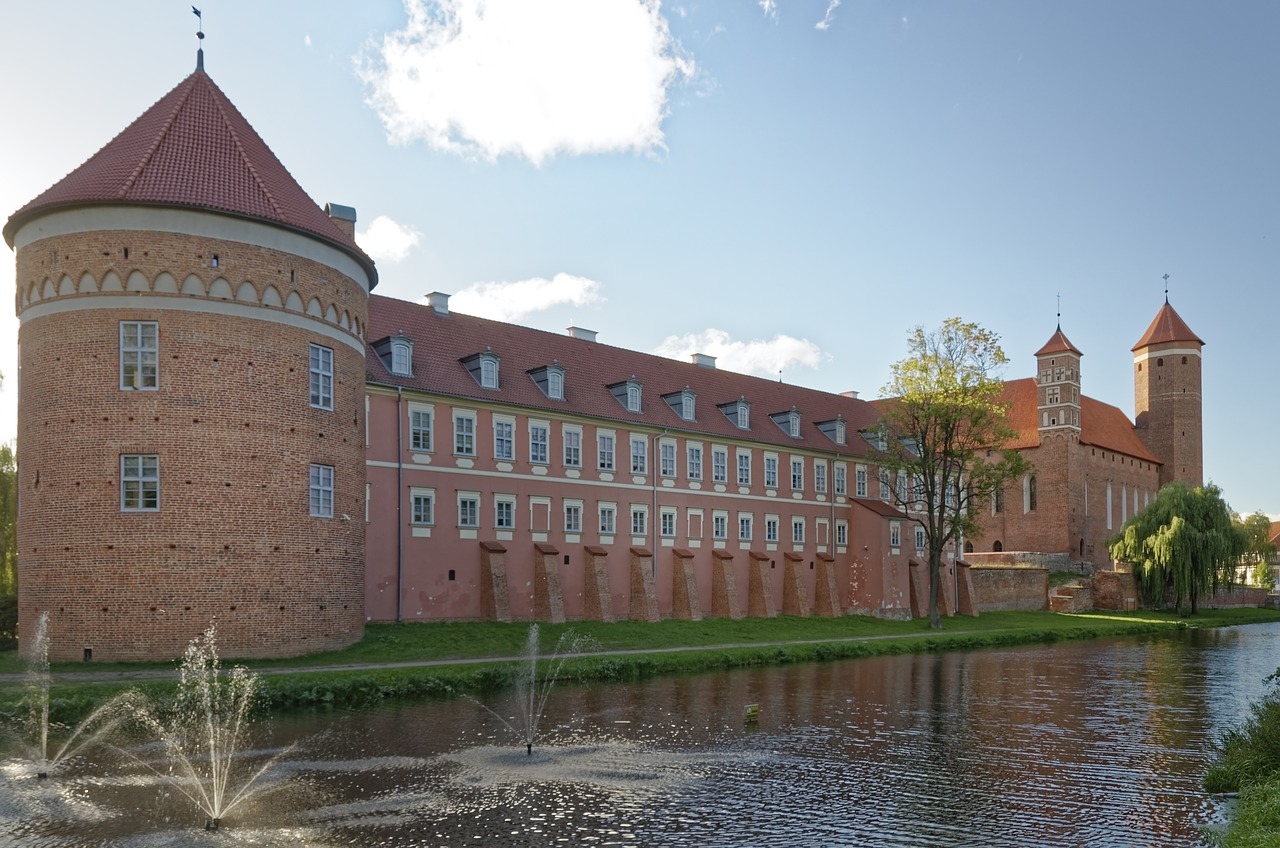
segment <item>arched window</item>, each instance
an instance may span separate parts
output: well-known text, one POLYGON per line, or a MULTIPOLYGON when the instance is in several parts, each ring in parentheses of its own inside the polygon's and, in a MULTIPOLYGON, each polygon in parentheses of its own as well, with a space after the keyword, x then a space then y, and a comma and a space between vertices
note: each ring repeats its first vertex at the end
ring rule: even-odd
POLYGON ((1003 549, 1001 541, 997 540, 993 543, 992 550, 995 552, 1001 552, 1003 549))

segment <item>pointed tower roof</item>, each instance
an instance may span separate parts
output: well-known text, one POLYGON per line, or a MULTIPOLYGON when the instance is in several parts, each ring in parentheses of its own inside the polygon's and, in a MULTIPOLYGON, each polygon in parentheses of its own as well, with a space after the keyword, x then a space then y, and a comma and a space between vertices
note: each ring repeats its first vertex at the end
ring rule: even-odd
POLYGON ((18 229, 31 219, 56 209, 89 205, 178 206, 233 215, 299 231, 328 242, 356 259, 368 271, 371 286, 377 279, 373 261, 317 206, 217 85, 199 67, 77 169, 13 214, 2 231, 11 248, 18 229))
POLYGON ((1068 352, 1074 353, 1079 356, 1083 356, 1082 352, 1072 344, 1062 331, 1059 324, 1054 334, 1050 338, 1035 354, 1038 357, 1044 355, 1068 352))
POLYGON ((1203 346, 1204 342, 1195 334, 1173 308, 1167 299, 1142 337, 1133 347, 1133 352, 1151 345, 1172 342, 1190 342, 1203 346))

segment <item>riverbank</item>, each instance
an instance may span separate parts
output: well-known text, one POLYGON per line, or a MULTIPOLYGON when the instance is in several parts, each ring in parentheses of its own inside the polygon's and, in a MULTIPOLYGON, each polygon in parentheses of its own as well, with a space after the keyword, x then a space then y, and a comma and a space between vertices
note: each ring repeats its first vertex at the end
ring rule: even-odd
MULTIPOLYGON (((1217 627, 1280 620, 1279 611, 1249 608, 1205 611, 1190 620, 1162 612, 1062 614, 1043 612, 1012 612, 946 619, 943 629, 931 631, 926 620, 888 621, 866 617, 745 619, 735 620, 541 624, 541 652, 551 655, 563 639, 572 639, 577 647, 562 668, 560 680, 614 682, 672 674, 906 653, 960 650, 1130 635, 1171 633, 1186 627, 1217 627)), ((385 702, 488 694, 511 685, 516 662, 523 658, 529 623, 370 624, 362 641, 347 649, 291 659, 242 663, 261 675, 261 708, 272 712, 312 709, 365 709, 385 702)), ((51 719, 73 723, 113 693, 133 687, 160 698, 173 687, 175 664, 109 664, 57 663, 52 666, 51 719)), ((25 713, 21 661, 11 652, 0 656, 0 717, 18 719, 25 713)))
POLYGON ((1271 679, 1273 685, 1269 693, 1253 705, 1249 719, 1223 736, 1218 759, 1205 777, 1205 789, 1213 793, 1238 794, 1231 813, 1228 828, 1218 843, 1224 848, 1257 848, 1280 845, 1280 668, 1271 679))

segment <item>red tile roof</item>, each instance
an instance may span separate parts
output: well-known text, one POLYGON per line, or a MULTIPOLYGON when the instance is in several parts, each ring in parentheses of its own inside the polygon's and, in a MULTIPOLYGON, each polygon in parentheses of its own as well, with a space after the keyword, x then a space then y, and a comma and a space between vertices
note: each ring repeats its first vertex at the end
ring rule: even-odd
POLYGON ((205 72, 197 69, 78 168, 13 214, 2 232, 11 248, 16 230, 29 219, 58 208, 106 204, 177 206, 220 212, 299 230, 331 243, 356 258, 377 281, 372 260, 307 195, 238 110, 205 72))
POLYGON ((1037 356, 1065 352, 1071 352, 1082 357, 1083 353, 1069 341, 1059 326, 1051 338, 1034 354, 1037 356))
POLYGON ((1172 342, 1190 342, 1200 345, 1205 344, 1190 328, 1166 300, 1142 338, 1131 349, 1136 351, 1144 347, 1156 344, 1172 342))
MULTIPOLYGON (((1161 462, 1145 445, 1138 436, 1133 423, 1120 409, 1087 396, 1081 395, 1081 443, 1113 451, 1157 464, 1161 462)), ((1036 447, 1040 444, 1038 425, 1038 393, 1035 378, 1025 378, 1005 382, 1002 402, 1010 405, 1009 423, 1018 434, 1007 447, 1019 449, 1036 447)))
POLYGON ((543 410, 556 415, 575 414, 616 421, 621 428, 631 424, 705 434, 709 438, 759 442, 789 448, 865 456, 871 448, 858 432, 875 424, 879 417, 867 401, 610 346, 597 342, 452 312, 443 316, 428 306, 374 295, 370 297, 367 339, 372 343, 401 332, 413 342, 413 377, 393 376, 370 347, 366 367, 368 383, 414 389, 477 402, 496 402, 543 410), (482 389, 461 361, 488 349, 500 359, 500 390, 482 389), (527 372, 557 364, 565 370, 565 401, 549 400, 527 372), (642 413, 629 413, 607 387, 634 377, 643 386, 642 413), (696 421, 684 422, 661 396, 682 391, 687 387, 696 393, 696 421), (750 404, 750 431, 739 430, 717 406, 745 398, 750 404), (801 415, 800 439, 791 438, 769 415, 789 411, 794 405, 801 415), (819 429, 818 424, 839 417, 846 421, 846 445, 840 446, 819 429))

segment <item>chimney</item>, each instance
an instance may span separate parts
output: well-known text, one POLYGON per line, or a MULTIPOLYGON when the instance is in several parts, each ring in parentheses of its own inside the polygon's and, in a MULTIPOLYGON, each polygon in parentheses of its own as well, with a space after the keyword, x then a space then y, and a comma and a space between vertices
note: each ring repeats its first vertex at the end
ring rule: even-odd
POLYGON ((341 231, 354 241, 355 235, 355 224, 357 219, 356 210, 352 207, 331 203, 327 203, 324 210, 326 214, 341 231))
POLYGON ((699 353, 694 353, 691 357, 691 361, 696 366, 713 370, 716 369, 716 356, 699 353))
POLYGON ((572 326, 567 329, 567 333, 570 337, 587 341, 594 342, 597 340, 597 331, 572 326))
POLYGON ((852 399, 858 399, 859 395, 859 392, 855 390, 846 390, 848 391, 841 392, 840 396, 852 399))
POLYGON ((449 313, 449 301, 450 295, 439 292, 431 292, 426 297, 427 303, 438 315, 447 316, 449 313))

